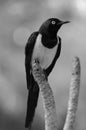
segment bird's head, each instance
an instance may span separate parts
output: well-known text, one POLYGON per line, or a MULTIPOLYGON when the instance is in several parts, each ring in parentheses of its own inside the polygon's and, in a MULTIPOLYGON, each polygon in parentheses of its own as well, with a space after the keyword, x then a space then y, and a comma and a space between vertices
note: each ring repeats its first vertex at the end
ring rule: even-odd
POLYGON ((47 20, 46 20, 41 26, 39 30, 39 32, 43 35, 45 35, 53 38, 54 37, 56 36, 58 31, 63 24, 69 23, 69 21, 62 21, 56 18, 51 18, 47 20))

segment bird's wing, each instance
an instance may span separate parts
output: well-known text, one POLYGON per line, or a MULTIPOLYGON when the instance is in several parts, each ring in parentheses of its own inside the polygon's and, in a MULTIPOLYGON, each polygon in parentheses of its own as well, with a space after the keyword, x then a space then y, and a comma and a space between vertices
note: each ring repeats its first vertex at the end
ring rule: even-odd
POLYGON ((54 66, 56 62, 56 61, 60 55, 61 49, 61 39, 58 35, 59 41, 57 51, 55 56, 53 60, 51 65, 45 70, 47 76, 48 76, 54 67, 54 66))
POLYGON ((31 78, 30 80, 31 76, 30 77, 31 73, 31 61, 33 50, 35 43, 37 37, 39 32, 35 32, 31 34, 25 47, 25 65, 26 75, 27 87, 29 90, 30 82, 31 78))

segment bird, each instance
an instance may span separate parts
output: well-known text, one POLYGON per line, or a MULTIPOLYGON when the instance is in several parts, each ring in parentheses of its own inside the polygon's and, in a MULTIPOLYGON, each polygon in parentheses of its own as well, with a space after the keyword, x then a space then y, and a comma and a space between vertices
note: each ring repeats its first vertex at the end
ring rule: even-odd
POLYGON ((43 23, 38 30, 38 31, 33 32, 30 36, 25 46, 25 62, 26 80, 28 92, 27 108, 25 124, 25 128, 29 128, 30 130, 33 120, 33 119, 35 115, 35 108, 36 110, 39 94, 39 87, 33 76, 32 71, 32 61, 37 58, 38 59, 39 59, 40 66, 41 66, 46 76, 47 81, 48 79, 48 77, 51 72, 53 69, 58 58, 59 58, 61 50, 61 39, 57 34, 59 30, 63 24, 69 23, 69 21, 63 21, 57 18, 50 18, 43 22, 43 23))

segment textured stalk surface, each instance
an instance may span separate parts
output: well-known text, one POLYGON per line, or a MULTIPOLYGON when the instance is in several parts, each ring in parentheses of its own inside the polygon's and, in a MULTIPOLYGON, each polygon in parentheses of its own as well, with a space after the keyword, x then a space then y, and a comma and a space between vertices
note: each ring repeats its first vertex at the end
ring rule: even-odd
MULTIPOLYGON (((57 125, 57 117, 55 103, 53 93, 51 88, 47 80, 46 81, 46 77, 41 67, 40 66, 38 59, 35 59, 33 63, 33 67, 32 65, 33 70, 33 74, 34 78, 37 82, 40 88, 41 93, 43 100, 43 104, 45 115, 45 130, 57 130, 59 129, 57 125)), ((74 126, 75 122, 76 113, 78 105, 79 94, 80 86, 80 70, 81 72, 80 65, 80 61, 78 57, 75 57, 73 63, 73 67, 71 81, 69 96, 68 107, 67 114, 64 127, 63 130, 74 130, 74 126)))
POLYGON ((57 117, 55 103, 53 94, 52 89, 51 89, 49 84, 47 80, 46 79, 45 75, 39 64, 39 62, 37 58, 36 60, 34 60, 32 68, 33 68, 33 75, 38 84, 40 88, 41 93, 43 101, 43 105, 45 114, 45 130, 57 130, 57 117))
POLYGON ((63 130, 74 130, 74 127, 76 114, 78 103, 79 94, 80 84, 80 62, 78 57, 75 57, 73 63, 73 67, 71 81, 70 92, 69 97, 68 108, 66 120, 63 130))

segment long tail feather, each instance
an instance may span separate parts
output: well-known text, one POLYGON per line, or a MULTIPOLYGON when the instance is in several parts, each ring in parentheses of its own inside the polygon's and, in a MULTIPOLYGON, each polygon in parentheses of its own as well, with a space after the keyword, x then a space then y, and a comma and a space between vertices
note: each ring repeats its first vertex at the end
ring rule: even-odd
POLYGON ((31 86, 31 87, 28 94, 27 106, 27 110, 25 124, 25 128, 30 128, 34 117, 35 111, 35 109, 37 105, 39 93, 39 88, 36 82, 35 82, 34 86, 31 86))

